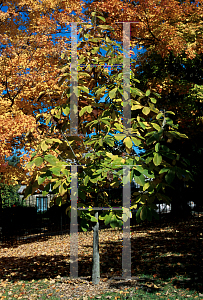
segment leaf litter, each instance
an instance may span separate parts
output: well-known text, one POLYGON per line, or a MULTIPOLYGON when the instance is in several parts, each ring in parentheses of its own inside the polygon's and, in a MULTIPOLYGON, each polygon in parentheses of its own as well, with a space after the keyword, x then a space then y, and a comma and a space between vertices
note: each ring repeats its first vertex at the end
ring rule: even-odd
POLYGON ((202 295, 203 291, 203 271, 202 241, 201 236, 203 219, 197 218, 184 222, 165 224, 147 224, 133 227, 131 231, 131 242, 132 280, 128 281, 112 279, 122 276, 122 231, 113 229, 101 230, 99 237, 100 265, 101 279, 99 285, 93 285, 91 280, 93 232, 78 233, 78 279, 70 279, 70 238, 69 234, 62 236, 53 236, 49 238, 22 243, 11 246, 2 245, 0 249, 0 299, 79 299, 83 297, 98 297, 107 292, 121 293, 132 295, 137 295, 141 291, 163 295, 163 292, 179 294, 184 297, 190 297, 189 291, 202 295))

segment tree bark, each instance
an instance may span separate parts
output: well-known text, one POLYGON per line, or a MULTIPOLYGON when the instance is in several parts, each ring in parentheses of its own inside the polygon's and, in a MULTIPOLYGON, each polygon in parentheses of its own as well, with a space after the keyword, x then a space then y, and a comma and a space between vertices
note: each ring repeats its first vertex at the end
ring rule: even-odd
MULTIPOLYGON (((100 265, 99 248, 99 220, 93 228, 92 226, 93 230, 93 259, 92 276, 92 283, 95 284, 99 284, 100 280, 100 265)), ((95 219, 96 217, 98 221, 98 212, 95 213, 95 219)))

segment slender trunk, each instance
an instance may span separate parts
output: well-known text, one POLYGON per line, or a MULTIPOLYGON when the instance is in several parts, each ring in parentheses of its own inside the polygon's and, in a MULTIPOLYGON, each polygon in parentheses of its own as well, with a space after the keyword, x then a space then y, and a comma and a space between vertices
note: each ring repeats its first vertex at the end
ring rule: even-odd
MULTIPOLYGON (((93 259, 92 276, 92 283, 95 284, 99 284, 100 280, 100 266, 99 249, 99 220, 93 228, 93 259)), ((98 212, 95 213, 95 219, 96 217, 98 221, 98 212)))

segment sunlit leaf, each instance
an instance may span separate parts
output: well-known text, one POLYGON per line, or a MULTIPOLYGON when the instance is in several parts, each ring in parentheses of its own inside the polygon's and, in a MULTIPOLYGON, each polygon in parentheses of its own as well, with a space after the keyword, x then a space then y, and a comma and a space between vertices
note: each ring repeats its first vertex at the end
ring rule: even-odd
POLYGON ((150 108, 148 107, 144 107, 142 110, 143 114, 148 115, 150 112, 150 108))
POLYGON ((155 153, 154 156, 153 161, 155 165, 156 166, 160 165, 162 161, 162 157, 159 153, 155 153))

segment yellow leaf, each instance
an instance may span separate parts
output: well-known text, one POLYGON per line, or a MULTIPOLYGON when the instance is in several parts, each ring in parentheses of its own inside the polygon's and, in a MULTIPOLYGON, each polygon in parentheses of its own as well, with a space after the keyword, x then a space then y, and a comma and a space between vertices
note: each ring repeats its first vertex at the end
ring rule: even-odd
POLYGON ((143 108, 143 106, 141 105, 133 105, 132 108, 132 110, 135 110, 143 108))
POLYGON ((45 143, 45 142, 44 140, 41 144, 41 148, 44 152, 45 151, 47 150, 49 146, 45 143))
POLYGON ((142 110, 143 114, 148 115, 150 112, 150 108, 148 107, 144 107, 142 110))
POLYGON ((133 148, 132 147, 132 141, 130 137, 126 137, 123 142, 124 142, 125 146, 129 149, 133 148))

